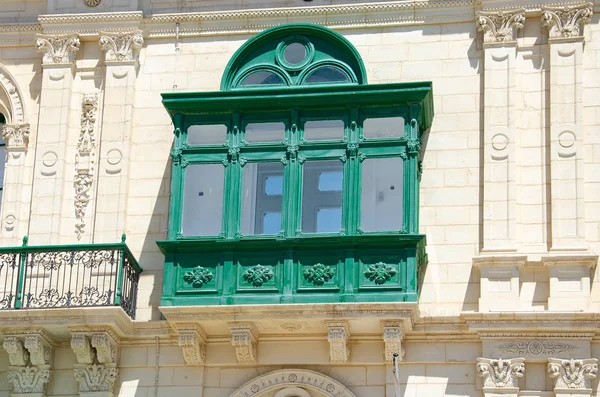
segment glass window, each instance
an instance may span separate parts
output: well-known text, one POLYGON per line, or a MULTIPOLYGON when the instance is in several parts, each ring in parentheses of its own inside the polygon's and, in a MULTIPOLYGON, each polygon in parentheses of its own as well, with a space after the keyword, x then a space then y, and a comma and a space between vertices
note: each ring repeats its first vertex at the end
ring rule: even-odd
POLYGON ((365 159, 362 164, 361 223, 361 229, 366 232, 373 231, 397 231, 402 229, 403 223, 403 160, 399 158, 377 158, 373 159, 365 159))
POLYGON ((349 81, 347 74, 339 68, 334 66, 323 66, 310 73, 310 75, 306 78, 305 82, 309 84, 318 83, 324 83, 347 82, 349 81))
POLYGON ((284 83, 281 77, 276 74, 272 72, 266 71, 257 71, 259 72, 254 72, 245 77, 239 86, 265 85, 283 85, 284 83))
POLYGON ((303 176, 302 223, 302 231, 307 233, 338 232, 342 226, 342 195, 343 173, 343 164, 337 160, 325 160, 323 161, 309 161, 304 164, 303 176))
POLYGON ((243 169, 242 204, 242 215, 241 230, 244 235, 273 234, 278 234, 281 230, 281 219, 283 184, 283 164, 278 163, 247 163, 243 169))
POLYGON ((401 117, 386 117, 382 118, 368 118, 363 123, 363 135, 367 138, 383 138, 394 137, 398 138, 403 136, 404 132, 404 119, 401 117))
POLYGON ((285 132, 285 123, 251 123, 245 126, 245 140, 248 142, 266 142, 283 141, 285 132))
POLYGON ((0 203, 2 203, 3 191, 3 185, 5 173, 6 153, 6 149, 5 142, 2 138, 1 132, 3 127, 6 122, 6 118, 5 118, 4 114, 0 113, 0 203))
POLYGON ((341 120, 320 120, 318 121, 307 121, 304 125, 304 139, 309 140, 343 139, 344 135, 344 122, 341 120))
POLYGON ((221 164, 195 164, 189 165, 185 168, 184 188, 184 198, 182 220, 182 231, 184 235, 191 236, 216 236, 221 233, 223 204, 224 176, 225 167, 221 164))
POLYGON ((187 133, 187 142, 192 145, 201 144, 220 144, 224 143, 226 139, 227 129, 226 125, 220 124, 214 125, 193 125, 188 128, 187 133))
POLYGON ((300 43, 292 43, 288 45, 284 50, 283 54, 285 61, 292 65, 296 65, 299 64, 306 59, 307 54, 305 45, 300 43))

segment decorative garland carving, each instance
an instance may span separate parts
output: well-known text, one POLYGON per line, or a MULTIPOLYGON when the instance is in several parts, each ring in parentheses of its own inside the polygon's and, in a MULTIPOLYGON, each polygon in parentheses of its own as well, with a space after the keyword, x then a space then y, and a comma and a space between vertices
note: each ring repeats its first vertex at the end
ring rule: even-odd
POLYGON ((382 321, 383 337, 385 348, 384 354, 386 362, 391 363, 393 360, 394 354, 397 353, 400 361, 404 356, 404 349, 402 342, 405 335, 404 326, 401 321, 392 320, 394 321, 382 321))
POLYGON ((517 358, 508 360, 500 359, 496 359, 478 358, 476 366, 477 372, 479 376, 484 378, 484 387, 507 388, 518 387, 518 378, 523 377, 525 369, 524 360, 523 358, 517 358))
POLYGON ((308 268, 303 272, 303 277, 309 282, 316 286, 322 286, 327 282, 332 279, 335 273, 333 268, 324 265, 320 263, 318 263, 308 268))
POLYGON ((201 266, 197 266, 196 268, 192 270, 185 273, 182 279, 188 284, 195 288, 200 288, 206 284, 212 281, 213 277, 214 277, 213 273, 209 270, 201 266))
POLYGON ((274 278, 274 274, 271 268, 257 264, 257 265, 245 271, 243 275, 243 280, 255 287, 261 287, 265 283, 274 278))
POLYGON ((91 198, 90 191, 92 187, 94 176, 95 149, 96 145, 95 129, 96 115, 98 108, 98 93, 83 94, 82 105, 81 127, 79 136, 75 161, 75 175, 74 179, 75 197, 75 212, 77 221, 75 225, 75 231, 79 240, 84 232, 86 210, 91 198))
POLYGON ((328 321, 326 323, 328 330, 328 340, 330 347, 330 363, 341 363, 349 361, 350 351, 348 345, 348 340, 350 336, 350 330, 347 321, 328 321))
POLYGON ((249 323, 231 323, 229 326, 232 336, 232 344, 235 348, 238 363, 256 363, 258 358, 257 347, 257 333, 253 325, 249 323))
POLYGON ((549 38, 564 38, 579 37, 583 36, 583 25, 590 23, 593 12, 593 3, 586 3, 575 6, 553 7, 542 7, 542 25, 549 28, 549 38))
POLYGON ((195 326, 188 329, 179 329, 178 344, 182 349, 185 362, 189 365, 199 365, 205 363, 206 339, 207 341, 206 335, 201 328, 195 326))
POLYGON ((519 341, 501 345, 496 348, 500 353, 507 354, 512 354, 520 356, 535 356, 533 357, 554 355, 567 352, 573 351, 577 349, 574 345, 558 342, 539 340, 531 340, 529 341, 519 341))
POLYGON ((591 380, 596 378, 598 370, 598 360, 594 358, 590 359, 578 360, 572 359, 568 360, 564 360, 553 358, 548 358, 548 371, 550 378, 554 379, 555 385, 555 389, 591 389, 591 380))
POLYGON ((22 367, 9 367, 7 374, 8 381, 13 384, 15 394, 16 393, 44 393, 46 385, 49 382, 52 371, 47 366, 43 368, 32 366, 26 366, 22 367))
POLYGON ((43 52, 43 64, 72 64, 74 60, 74 55, 79 49, 80 45, 80 41, 77 34, 57 35, 48 35, 38 34, 37 36, 36 44, 38 51, 43 52))
POLYGON ((516 40, 516 30, 523 28, 525 20, 525 9, 521 9, 497 12, 477 12, 477 19, 476 24, 478 30, 484 32, 484 43, 496 43, 511 42, 516 40))
POLYGON ((2 126, 2 137, 6 144, 6 149, 10 151, 16 150, 17 151, 23 151, 27 149, 28 144, 29 140, 30 128, 29 124, 17 125, 6 125, 2 126))
POLYGON ((136 61, 138 52, 142 47, 144 42, 141 29, 130 32, 121 32, 117 33, 105 32, 99 32, 100 36, 99 43, 102 49, 106 51, 105 58, 106 62, 121 62, 136 61))

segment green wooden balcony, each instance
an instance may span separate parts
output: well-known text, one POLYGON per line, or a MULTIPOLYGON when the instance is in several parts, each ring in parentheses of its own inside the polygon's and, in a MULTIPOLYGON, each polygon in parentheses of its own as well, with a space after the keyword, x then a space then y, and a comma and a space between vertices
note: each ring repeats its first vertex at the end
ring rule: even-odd
POLYGON ((23 247, 0 247, 0 310, 37 309, 108 306, 120 306, 133 320, 135 317, 138 282, 141 269, 125 242, 125 235, 120 243, 107 244, 54 245, 42 246, 27 246, 27 238, 23 238, 23 247))

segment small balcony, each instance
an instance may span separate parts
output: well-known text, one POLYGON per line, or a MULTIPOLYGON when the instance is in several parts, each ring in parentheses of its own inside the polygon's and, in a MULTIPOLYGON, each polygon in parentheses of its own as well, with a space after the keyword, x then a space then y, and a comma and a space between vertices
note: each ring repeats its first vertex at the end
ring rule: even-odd
POLYGON ((60 245, 40 246, 27 246, 27 238, 23 238, 23 247, 0 247, 0 310, 67 308, 120 306, 131 319, 135 319, 136 302, 139 276, 141 269, 125 242, 125 235, 120 243, 104 244, 60 245))

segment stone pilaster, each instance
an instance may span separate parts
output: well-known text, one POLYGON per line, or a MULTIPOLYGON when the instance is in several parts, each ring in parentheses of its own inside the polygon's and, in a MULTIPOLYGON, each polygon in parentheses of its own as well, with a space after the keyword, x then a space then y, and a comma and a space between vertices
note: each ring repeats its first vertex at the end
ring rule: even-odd
POLYGON ((484 251, 516 251, 516 186, 515 135, 516 101, 516 31, 524 26, 525 14, 523 8, 510 11, 493 13, 479 11, 476 23, 479 30, 484 32, 484 86, 484 202, 484 251))
POLYGON ((24 334, 10 334, 5 336, 3 346, 8 353, 10 366, 8 367, 7 376, 9 383, 13 385, 13 391, 12 396, 27 397, 41 397, 45 396, 46 386, 50 380, 52 373, 51 367, 53 348, 52 342, 44 332, 31 331, 24 334))
POLYGON ((326 324, 328 331, 328 340, 330 348, 329 355, 331 363, 339 363, 348 362, 350 355, 350 350, 348 344, 348 340, 350 337, 350 331, 348 323, 345 321, 328 321, 326 324))
POLYGON ((72 191, 72 186, 65 186, 67 138, 68 134, 74 73, 74 57, 79 48, 79 38, 75 35, 39 35, 37 41, 38 50, 43 53, 43 70, 39 114, 38 131, 44 131, 36 136, 36 145, 33 194, 39 205, 33 206, 30 221, 35 227, 30 230, 29 236, 32 243, 39 244, 55 244, 65 241, 60 241, 60 226, 67 219, 73 219, 71 207, 68 213, 62 213, 66 192, 72 191))
POLYGON ((125 229, 126 208, 129 168, 130 149, 134 108, 136 72, 138 61, 139 52, 143 44, 142 31, 136 30, 129 32, 111 33, 101 32, 99 42, 101 47, 105 52, 105 76, 103 122, 101 139, 102 143, 100 155, 98 187, 97 195, 103 200, 102 206, 104 213, 98 215, 103 217, 104 221, 96 223, 95 229, 96 242, 110 242, 117 241, 125 229))
POLYGON ((588 396, 592 396, 592 388, 591 381, 597 376, 598 368, 598 360, 594 358, 586 359, 572 359, 568 360, 552 358, 548 358, 548 374, 554 381, 555 386, 554 390, 556 397, 588 396))
POLYGON ((551 226, 552 250, 583 250, 587 248, 585 241, 583 166, 583 135, 581 122, 583 118, 583 25, 590 22, 593 11, 592 3, 582 5, 562 8, 542 7, 542 24, 549 29, 550 66, 550 124, 551 226))
POLYGON ((258 341, 257 332, 252 324, 248 323, 231 323, 229 326, 232 336, 232 345, 234 346, 238 363, 256 363, 258 360, 258 341))
POLYGON ((506 360, 498 359, 478 358, 476 368, 478 375, 483 378, 483 389, 485 397, 508 396, 517 397, 519 392, 518 379, 524 376, 525 367, 523 358, 518 358, 506 360))

